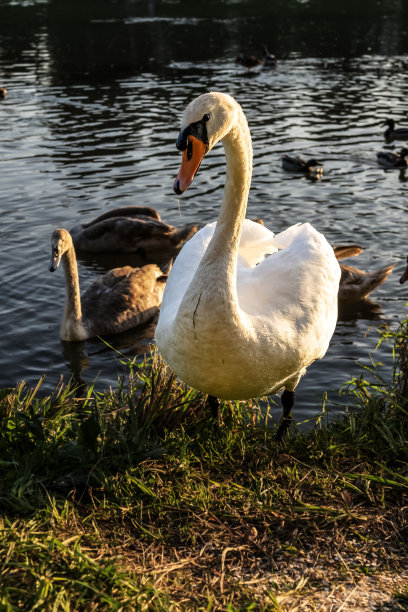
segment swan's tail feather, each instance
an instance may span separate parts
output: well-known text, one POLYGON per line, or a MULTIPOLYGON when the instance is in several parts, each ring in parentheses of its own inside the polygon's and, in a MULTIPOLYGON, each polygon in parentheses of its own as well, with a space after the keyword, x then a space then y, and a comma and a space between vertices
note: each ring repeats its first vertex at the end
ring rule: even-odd
POLYGON ((395 264, 393 264, 368 274, 367 275, 369 282, 367 287, 368 291, 364 297, 365 297, 384 282, 388 277, 391 272, 395 266, 395 264))
POLYGON ((382 284, 387 278, 395 266, 395 264, 393 264, 366 274, 355 268, 343 265, 341 265, 341 278, 339 292, 339 300, 358 300, 366 298, 371 292, 382 284))
POLYGON ((356 256, 362 253, 363 249, 360 245, 351 244, 353 245, 333 245, 333 250, 337 260, 354 256, 356 256))

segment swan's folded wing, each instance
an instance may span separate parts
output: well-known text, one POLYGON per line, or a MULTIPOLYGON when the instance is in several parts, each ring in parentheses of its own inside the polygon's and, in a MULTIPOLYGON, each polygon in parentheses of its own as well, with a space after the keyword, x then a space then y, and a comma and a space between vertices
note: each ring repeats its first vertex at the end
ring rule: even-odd
POLYGON ((245 219, 243 225, 239 248, 238 266, 242 266, 245 268, 251 268, 264 260, 266 256, 277 251, 275 243, 275 235, 260 223, 245 219))
POLYGON ((308 223, 303 224, 299 223, 291 226, 285 230, 274 236, 274 245, 279 249, 285 249, 291 246, 293 241, 299 237, 303 232, 311 227, 308 223))
POLYGON ((274 242, 282 248, 250 270, 239 267, 237 289, 240 308, 249 315, 268 317, 272 313, 280 312, 287 316, 288 310, 295 310, 300 313, 317 308, 318 303, 333 302, 333 294, 337 298, 337 291, 340 275, 340 268, 331 247, 324 237, 309 224, 295 225, 276 237, 274 242))
POLYGON ((140 268, 125 267, 112 269, 94 282, 83 294, 81 299, 84 318, 93 335, 116 333, 123 331, 144 323, 154 316, 159 311, 164 285, 157 280, 163 275, 161 269, 155 264, 148 264, 140 268))

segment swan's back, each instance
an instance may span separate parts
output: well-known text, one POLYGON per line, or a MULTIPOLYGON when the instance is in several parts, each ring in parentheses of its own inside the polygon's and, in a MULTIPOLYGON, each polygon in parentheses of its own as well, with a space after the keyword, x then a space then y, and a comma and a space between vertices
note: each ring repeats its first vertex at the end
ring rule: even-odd
POLYGON ((94 335, 118 333, 145 323, 159 312, 165 285, 166 278, 159 267, 154 264, 149 264, 140 268, 134 268, 127 266, 111 270, 93 283, 81 296, 84 324, 87 329, 94 335))
POLYGON ((278 250, 253 268, 245 269, 239 266, 237 289, 239 306, 242 310, 259 329, 264 329, 269 336, 271 345, 281 346, 298 355, 299 360, 306 360, 310 362, 322 356, 326 351, 336 323, 337 315, 337 290, 339 282, 340 270, 332 249, 324 237, 309 224, 294 225, 273 238, 273 244, 278 250))
POLYGON ((150 207, 122 207, 108 212, 89 223, 75 226, 70 231, 75 248, 83 252, 132 253, 142 250, 166 248, 179 248, 183 242, 192 236, 197 230, 197 225, 189 225, 179 228, 174 227, 162 221, 158 213, 150 207))

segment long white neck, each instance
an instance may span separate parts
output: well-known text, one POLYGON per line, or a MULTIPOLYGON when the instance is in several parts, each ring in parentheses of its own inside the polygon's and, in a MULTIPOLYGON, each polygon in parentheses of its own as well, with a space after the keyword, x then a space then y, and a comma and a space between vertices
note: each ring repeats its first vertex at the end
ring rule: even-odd
POLYGON ((237 257, 243 222, 245 217, 248 195, 252 172, 252 147, 250 134, 246 118, 241 110, 238 121, 222 140, 224 147, 226 159, 226 180, 222 205, 213 237, 202 259, 195 278, 198 282, 212 270, 222 291, 227 290, 228 297, 227 301, 229 305, 236 303, 236 279, 237 257))
POLYGON ((79 284, 77 262, 74 247, 72 246, 62 255, 62 261, 64 268, 66 291, 63 319, 62 321, 60 335, 63 340, 81 340, 87 337, 82 320, 82 313, 79 284))

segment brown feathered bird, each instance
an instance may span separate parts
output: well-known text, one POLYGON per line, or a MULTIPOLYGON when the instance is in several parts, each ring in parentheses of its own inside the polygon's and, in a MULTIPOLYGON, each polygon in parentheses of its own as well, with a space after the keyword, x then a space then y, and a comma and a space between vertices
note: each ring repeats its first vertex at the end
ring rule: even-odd
MULTIPOLYGON (((367 273, 355 267, 340 264, 341 272, 341 276, 338 296, 340 300, 360 300, 366 298, 369 294, 386 280, 395 265, 390 265, 367 273)), ((349 257, 359 255, 363 250, 361 246, 355 245, 336 245, 332 247, 338 260, 349 257)))
POLYGON ((80 296, 78 273, 75 251, 70 233, 64 229, 57 229, 52 233, 51 243, 52 251, 49 271, 55 271, 62 260, 64 266, 66 289, 64 312, 60 332, 61 339, 68 341, 79 341, 96 336, 120 333, 147 322, 159 312, 167 277, 157 265, 149 264, 139 268, 125 267, 113 269, 100 277, 80 296))
POLYGON ((237 57, 236 62, 237 63, 245 67, 249 70, 252 68, 259 66, 262 64, 262 60, 254 56, 251 56, 241 55, 237 57))
POLYGON ((71 229, 70 233, 75 247, 78 251, 98 253, 143 253, 148 250, 176 250, 197 231, 198 226, 193 224, 180 228, 174 227, 162 221, 157 211, 150 207, 140 207, 135 206, 117 208, 110 211, 85 224, 80 224, 71 229))

